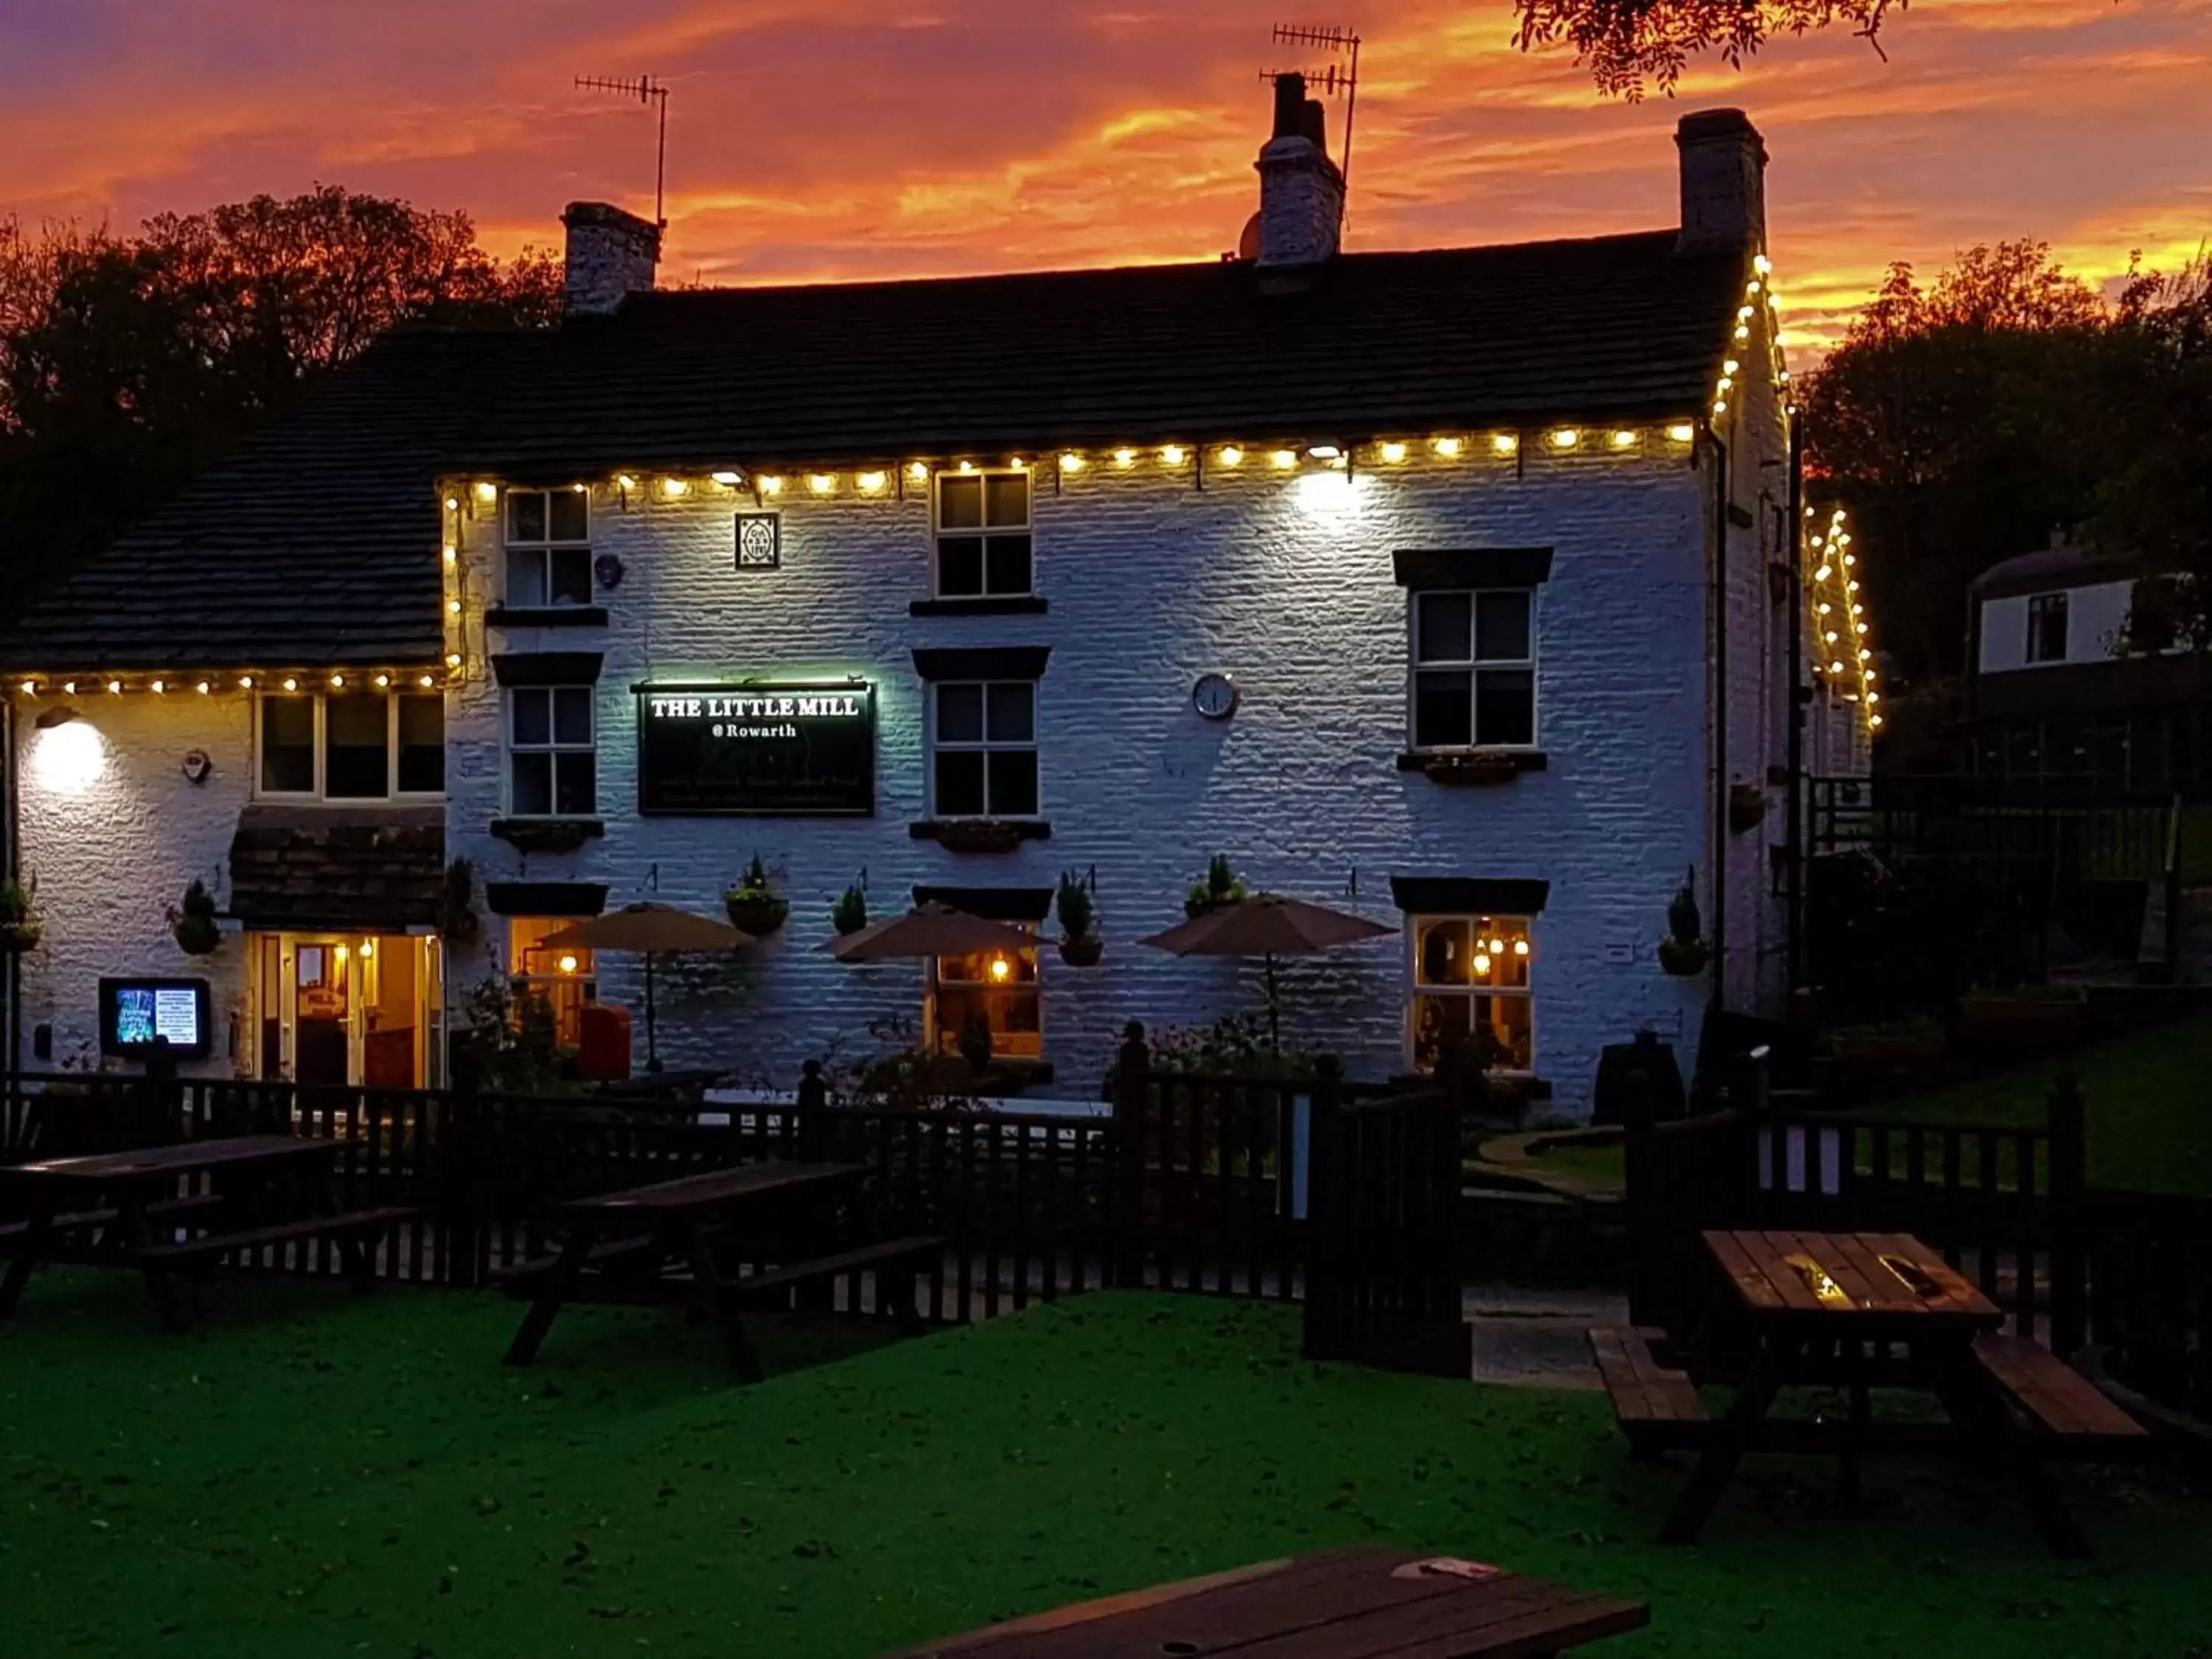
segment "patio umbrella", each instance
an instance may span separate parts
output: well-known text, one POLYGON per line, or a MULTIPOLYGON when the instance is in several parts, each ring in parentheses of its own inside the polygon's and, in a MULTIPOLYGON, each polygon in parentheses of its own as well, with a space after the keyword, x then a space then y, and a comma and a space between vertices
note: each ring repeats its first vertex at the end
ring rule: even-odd
POLYGON ((842 961, 854 962, 967 955, 985 952, 1014 952, 1035 947, 1036 938, 1017 928, 935 903, 923 903, 902 915, 874 923, 830 941, 825 948, 842 961))
POLYGON ((646 962, 646 1022, 648 1049, 647 1071, 658 1072, 654 988, 654 957, 663 953, 720 953, 757 942, 753 936, 726 922, 652 902, 640 902, 592 918, 556 933, 543 941, 543 948, 595 950, 643 954, 646 962))
POLYGON ((1279 1012, 1273 962, 1278 955, 1315 955, 1343 945, 1392 933, 1395 930, 1360 916, 1278 895, 1262 895, 1223 904, 1139 942, 1180 956, 1261 957, 1264 960, 1271 1042, 1279 1050, 1279 1012))

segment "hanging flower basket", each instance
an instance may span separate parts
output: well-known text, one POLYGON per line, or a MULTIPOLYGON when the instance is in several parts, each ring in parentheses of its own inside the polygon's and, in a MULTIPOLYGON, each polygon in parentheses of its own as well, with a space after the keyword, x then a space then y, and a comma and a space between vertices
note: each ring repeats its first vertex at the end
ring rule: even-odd
POLYGON ((1731 785, 1729 797, 1728 822, 1731 834, 1741 835, 1758 828, 1765 817, 1767 807, 1766 797, 1763 789, 1756 784, 1739 782, 1731 785))
POLYGON ((43 921, 33 916, 11 921, 0 921, 0 953, 20 954, 35 948, 42 937, 43 921))
POLYGON ((1073 968, 1087 968, 1096 966, 1103 957, 1103 940, 1094 934, 1079 937, 1062 937, 1059 942, 1059 951, 1062 960, 1073 968))
POLYGON ((788 917, 789 902, 771 893, 735 889, 725 893, 725 910, 732 925, 755 937, 764 937, 781 930, 788 917))
POLYGON ((1657 949, 1658 960, 1664 972, 1674 977, 1692 977, 1702 972, 1709 963, 1711 952, 1709 944, 1701 938, 1681 939, 1670 935, 1662 939, 1657 949))
POLYGON ((203 881, 196 878, 188 886, 179 906, 170 908, 167 916, 173 939, 181 951, 191 957, 211 955, 220 945, 222 938, 216 919, 216 904, 203 881))

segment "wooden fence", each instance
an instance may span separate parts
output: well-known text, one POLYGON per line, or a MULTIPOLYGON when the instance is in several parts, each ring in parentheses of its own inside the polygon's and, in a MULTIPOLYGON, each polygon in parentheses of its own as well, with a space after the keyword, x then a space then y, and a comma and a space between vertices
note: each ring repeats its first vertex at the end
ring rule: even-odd
MULTIPOLYGON (((1308 1310, 1309 1350, 1319 1357, 1388 1359, 1457 1320, 1457 1115, 1434 1091, 1347 1102, 1333 1066, 1308 1079, 1194 1075, 1154 1070, 1140 1040, 1122 1051, 1112 1115, 985 1112, 969 1107, 830 1103, 813 1090, 793 1105, 676 1108, 574 1099, 65 1074, 0 1077, 0 1164, 173 1139, 255 1132, 286 1132, 337 1141, 336 1188, 346 1208, 404 1205, 416 1215, 379 1245, 378 1273, 402 1282, 472 1286, 551 1247, 563 1200, 776 1156, 862 1163, 868 1170, 845 1222, 856 1234, 943 1235, 949 1245, 924 1291, 930 1317, 958 1323, 1104 1285, 1133 1285, 1287 1302, 1304 1297, 1318 1259, 1326 1291, 1308 1310)), ((315 1274, 339 1271, 336 1250, 311 1240, 265 1248, 242 1266, 315 1274)))
POLYGON ((1632 1109, 1626 1140, 1632 1319, 1689 1336, 1714 1303, 1713 1268, 1698 1234, 1713 1228, 1907 1232, 1936 1248, 2005 1311, 2008 1326, 2069 1356, 2095 1346, 2115 1375, 2166 1404, 2212 1419, 2212 1200, 2088 1188, 2085 1178, 2085 1104, 2070 1079, 2054 1089, 2045 1123, 2032 1127, 1899 1122, 1768 1105, 1754 1075, 1725 1109, 1668 1123, 1632 1109))

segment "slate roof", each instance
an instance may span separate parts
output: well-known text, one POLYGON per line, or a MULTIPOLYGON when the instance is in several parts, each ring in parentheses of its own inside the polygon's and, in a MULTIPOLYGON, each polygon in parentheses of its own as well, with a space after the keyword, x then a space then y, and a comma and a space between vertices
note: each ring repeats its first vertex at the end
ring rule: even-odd
POLYGON ((1300 291, 1266 293, 1252 265, 1216 263, 869 283, 653 293, 544 334, 400 333, 338 374, 297 414, 32 609, 0 648, 0 665, 53 671, 291 664, 368 665, 434 660, 441 650, 435 477, 441 469, 566 481, 581 473, 878 460, 1129 443, 1352 440, 1400 434, 1690 416, 1704 405, 1728 343, 1745 270, 1741 252, 1678 255, 1673 229, 1586 240, 1337 258, 1300 291))
POLYGON ((401 929, 437 922, 445 878, 443 808, 355 806, 341 819, 322 811, 258 804, 243 808, 229 852, 232 914, 251 928, 401 929))

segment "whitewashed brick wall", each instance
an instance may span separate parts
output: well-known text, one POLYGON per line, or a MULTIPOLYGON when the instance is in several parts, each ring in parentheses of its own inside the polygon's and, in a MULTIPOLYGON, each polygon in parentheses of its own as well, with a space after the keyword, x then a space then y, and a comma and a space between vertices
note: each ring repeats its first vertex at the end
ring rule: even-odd
MULTIPOLYGON (((608 834, 573 854, 522 856, 484 831, 502 809, 498 690, 484 679, 455 696, 449 729, 449 851, 472 858, 485 878, 607 881, 612 905, 647 896, 707 913, 755 851, 793 904, 788 928, 699 997, 663 996, 662 1054, 670 1065, 732 1066, 788 1082, 804 1056, 833 1042, 865 1051, 872 1018, 921 1017, 920 964, 851 969, 822 953, 836 894, 865 873, 874 915, 902 908, 914 884, 1049 885, 1060 869, 1096 870, 1106 961, 1084 972, 1045 957, 1045 1046, 1066 1093, 1095 1091, 1124 1021, 1185 1024, 1257 1005, 1257 966, 1170 959, 1133 942, 1180 919, 1182 892, 1214 852, 1227 853, 1253 886, 1352 907, 1392 923, 1391 874, 1547 878, 1552 896, 1535 928, 1536 1066, 1566 1112, 1584 1110, 1599 1048, 1651 1024, 1691 1046, 1706 982, 1666 979, 1652 961, 1668 900, 1687 866, 1707 869, 1705 491, 1681 449, 1655 441, 1650 459, 1529 454, 1525 477, 1492 457, 1290 479, 1250 459, 1233 475, 1210 468, 1203 492, 1154 465, 1036 477, 1036 585, 1051 605, 1046 616, 916 619, 908 603, 928 594, 929 519, 922 500, 858 499, 848 474, 834 500, 786 491, 781 570, 736 573, 732 514, 752 502, 710 488, 671 501, 652 489, 594 495, 594 548, 624 562, 609 629, 495 631, 495 650, 606 649, 599 693, 599 802, 608 834), (838 678, 850 673, 879 686, 878 816, 867 820, 636 817, 633 682, 653 677, 838 678), (1444 788, 1394 764, 1407 743, 1407 592, 1391 579, 1395 548, 1555 547, 1539 604, 1540 738, 1551 765, 1500 787, 1444 788), (922 692, 909 655, 915 645, 1050 645, 1038 702, 1042 805, 1054 836, 1008 855, 958 855, 907 834, 925 809, 922 692), (1194 678, 1213 668, 1234 674, 1245 695, 1233 720, 1211 724, 1189 707, 1194 678)), ((1403 1069, 1407 947, 1400 937, 1285 968, 1286 1000, 1298 1039, 1370 1077, 1403 1069)), ((496 520, 483 507, 464 538, 476 592, 495 589, 496 520)), ((634 964, 603 957, 602 994, 638 1006, 634 964)), ((457 987, 489 970, 483 957, 453 965, 457 987)), ((1755 662, 1759 632, 1735 635, 1755 662)))

